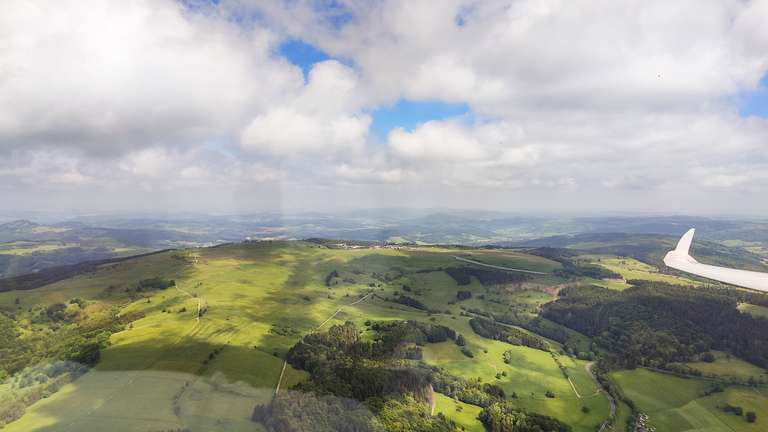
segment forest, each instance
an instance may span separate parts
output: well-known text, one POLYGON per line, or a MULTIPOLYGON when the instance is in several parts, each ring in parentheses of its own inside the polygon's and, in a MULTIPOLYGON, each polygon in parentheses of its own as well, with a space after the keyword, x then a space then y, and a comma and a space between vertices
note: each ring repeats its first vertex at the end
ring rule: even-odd
POLYGON ((426 344, 452 340, 456 343, 461 337, 448 327, 413 321, 397 321, 383 323, 367 322, 372 338, 363 338, 358 328, 351 322, 330 327, 327 332, 309 334, 291 348, 288 354, 288 361, 293 367, 310 372, 310 380, 297 385, 292 391, 281 394, 268 404, 256 406, 252 418, 262 423, 274 432, 321 430, 364 431, 458 431, 457 426, 442 415, 430 416, 428 407, 436 391, 461 401, 487 409, 487 427, 492 431, 536 431, 534 425, 558 424, 562 431, 570 430, 551 417, 529 414, 520 410, 503 410, 506 394, 499 386, 474 380, 453 376, 441 369, 418 361, 420 357, 411 355, 415 349, 426 344), (510 430, 507 425, 519 423, 520 427, 510 430), (517 418, 528 418, 521 424, 517 418))
POLYGON ((510 283, 520 283, 529 280, 528 276, 522 274, 505 271, 473 267, 461 266, 463 267, 453 267, 445 268, 444 271, 456 281, 457 285, 461 286, 470 284, 472 275, 484 286, 505 284, 510 283))
POLYGON ((478 317, 470 319, 469 323, 475 333, 485 338, 497 340, 514 345, 520 345, 545 351, 549 350, 547 343, 539 337, 527 333, 516 328, 501 324, 489 319, 478 317))
POLYGON ((571 432, 571 427, 562 423, 555 419, 550 417, 524 411, 507 402, 498 402, 480 412, 479 418, 488 431, 495 432, 571 432))
POLYGON ((645 281, 638 286, 620 292, 594 286, 567 287, 561 291, 558 300, 545 305, 542 316, 592 337, 596 344, 610 353, 608 360, 618 367, 634 368, 640 366, 663 368, 669 363, 690 361, 696 356, 715 350, 727 351, 761 367, 768 367, 768 319, 752 317, 737 310, 738 293, 733 290, 684 287, 655 282, 645 281))

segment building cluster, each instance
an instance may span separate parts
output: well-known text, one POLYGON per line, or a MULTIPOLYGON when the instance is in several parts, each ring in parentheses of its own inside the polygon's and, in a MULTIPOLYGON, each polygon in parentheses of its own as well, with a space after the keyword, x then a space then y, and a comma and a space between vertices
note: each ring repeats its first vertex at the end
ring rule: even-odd
POLYGON ((648 416, 643 413, 639 413, 637 419, 635 430, 635 432, 656 432, 656 429, 648 424, 648 416))

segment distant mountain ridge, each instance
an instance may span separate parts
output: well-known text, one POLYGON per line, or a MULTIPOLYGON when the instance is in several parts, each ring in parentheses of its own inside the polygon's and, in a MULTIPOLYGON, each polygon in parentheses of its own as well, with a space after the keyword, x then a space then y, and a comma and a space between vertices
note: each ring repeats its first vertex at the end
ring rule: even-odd
MULTIPOLYGON (((534 248, 547 247, 572 249, 595 253, 630 257, 657 266, 663 266, 662 257, 670 250, 674 248, 679 238, 675 235, 620 233, 581 233, 577 234, 554 236, 515 242, 502 242, 498 246, 509 247, 529 247, 534 248)), ((765 259, 759 255, 740 248, 728 247, 712 241, 697 241, 694 245, 695 253, 703 262, 752 270, 763 271, 768 270, 765 259)))
MULTIPOLYGON (((574 243, 597 242, 584 249, 600 253, 617 253, 656 263, 660 263, 661 253, 689 228, 695 226, 701 240, 726 244, 742 249, 728 248, 715 249, 705 243, 697 247, 710 248, 712 257, 728 257, 729 262, 736 264, 743 259, 749 269, 764 266, 757 255, 737 252, 748 250, 768 257, 768 221, 732 220, 685 216, 619 216, 585 217, 516 215, 498 212, 435 210, 431 211, 386 209, 331 213, 315 212, 284 214, 269 212, 244 215, 181 215, 176 218, 150 217, 120 217, 92 216, 76 219, 42 223, 29 219, 19 218, 0 224, 0 277, 32 272, 52 266, 76 264, 85 260, 98 260, 162 249, 212 245, 249 239, 295 239, 318 238, 354 241, 441 244, 476 246, 484 245, 574 247, 574 243), (645 237, 641 235, 669 237, 645 237)), ((706 250, 701 256, 707 260, 706 250)))
POLYGON ((39 226, 39 224, 33 222, 28 220, 22 219, 18 219, 20 220, 16 220, 0 224, 0 231, 19 231, 28 229, 33 228, 39 226))

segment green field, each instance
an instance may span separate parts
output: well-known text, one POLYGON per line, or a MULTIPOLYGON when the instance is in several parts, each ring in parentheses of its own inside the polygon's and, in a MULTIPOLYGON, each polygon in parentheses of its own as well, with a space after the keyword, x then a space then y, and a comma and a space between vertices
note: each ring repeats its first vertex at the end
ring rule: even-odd
POLYGON ((704 361, 686 363, 686 365, 701 371, 704 376, 711 377, 717 377, 734 378, 746 381, 751 378, 757 381, 768 380, 768 375, 765 370, 753 365, 738 358, 729 355, 723 352, 714 351, 715 362, 702 362, 704 361))
POLYGON ((713 384, 705 380, 681 378, 644 369, 611 372, 610 378, 620 389, 624 395, 635 403, 640 411, 648 414, 650 424, 656 427, 658 431, 688 431, 692 432, 737 431, 765 431, 768 420, 765 415, 768 411, 768 394, 763 390, 737 386, 728 387, 725 391, 706 396, 702 395, 713 384), (725 412, 721 409, 726 403, 742 407, 746 411, 754 411, 759 415, 756 423, 748 423, 744 418, 725 412))
MULTIPOLYGON (((663 282, 678 285, 699 285, 702 283, 684 277, 660 273, 656 267, 650 265, 632 258, 591 255, 586 255, 579 257, 591 264, 596 264, 619 274, 626 280, 638 279, 663 282)), ((607 286, 611 288, 614 286, 607 286)), ((615 287, 620 288, 620 286, 615 287)))
MULTIPOLYGON (((431 319, 428 313, 384 300, 409 286, 411 295, 429 307, 447 312, 431 316, 432 320, 453 328, 465 336, 476 357, 472 360, 460 353, 454 343, 430 344, 424 348, 425 361, 460 375, 497 383, 510 394, 517 393, 519 406, 573 423, 576 431, 590 431, 607 416, 608 404, 584 369, 584 362, 562 357, 582 398, 578 398, 549 353, 481 338, 468 327, 468 317, 458 316, 462 307, 503 308, 478 298, 487 291, 476 279, 462 288, 440 268, 458 265, 455 250, 429 247, 400 250, 378 248, 332 249, 303 242, 261 242, 161 254, 104 266, 99 270, 34 290, 0 293, 0 308, 20 311, 31 305, 43 306, 78 298, 121 309, 121 315, 138 317, 124 330, 114 334, 95 369, 45 399, 28 407, 22 418, 6 426, 8 431, 53 430, 159 430, 189 427, 193 430, 253 430, 249 418, 256 403, 269 401, 278 380, 286 351, 304 334, 312 331, 345 305, 373 290, 378 296, 353 307, 345 307, 324 326, 351 320, 361 325, 365 320, 431 319), (148 276, 175 279, 177 287, 130 296, 125 290, 148 276), (474 298, 452 305, 458 289, 472 291, 474 298), (336 269, 339 283, 326 287, 326 276, 336 269), (503 363, 502 354, 509 349, 515 354, 512 364, 503 363), (198 302, 207 309, 200 321, 196 319, 198 302), (547 389, 557 394, 553 400, 543 396, 547 389), (589 415, 581 412, 582 404, 591 407, 589 415), (497 380, 496 373, 504 370, 507 376, 497 380)), ((538 290, 554 278, 550 275, 532 278, 525 286, 511 287, 507 294, 518 307, 535 312, 539 305, 552 299, 552 295, 538 290)), ((518 253, 481 252, 477 256, 490 263, 546 271, 559 267, 558 263, 518 253)), ((469 430, 481 430, 476 417, 480 408, 438 397, 438 407, 469 430)), ((284 389, 307 378, 306 373, 288 367, 281 383, 284 389)))
MULTIPOLYGON (((447 326, 464 336, 473 357, 466 356, 453 341, 424 344, 423 361, 456 376, 500 386, 514 406, 556 418, 571 425, 574 432, 593 432, 609 415, 609 402, 586 370, 587 362, 565 355, 566 347, 582 354, 597 350, 589 337, 544 318, 536 331, 559 330, 565 345, 543 338, 566 370, 567 379, 550 352, 479 337, 468 323, 477 312, 526 319, 536 318, 543 305, 554 300, 558 289, 571 282, 553 275, 560 263, 517 251, 456 249, 432 246, 331 248, 315 242, 257 242, 168 252, 101 266, 98 270, 33 290, 0 292, 0 309, 16 318, 23 338, 55 333, 57 326, 40 322, 39 316, 49 304, 66 303, 66 311, 92 317, 114 309, 131 324, 112 334, 94 369, 29 407, 21 418, 5 426, 5 430, 157 431, 189 428, 193 431, 249 431, 259 427, 250 420, 255 404, 271 401, 288 350, 306 334, 350 320, 369 337, 373 337, 366 321, 414 320, 447 326), (485 286, 474 276, 462 286, 442 269, 471 265, 455 259, 457 255, 488 264, 544 272, 521 282, 485 286), (176 287, 140 292, 131 290, 146 278, 174 279, 176 287), (402 293, 422 303, 422 310, 391 301, 402 293), (459 290, 471 292, 471 299, 457 300, 459 290), (69 301, 77 298, 85 301, 81 311, 69 301)), ((685 379, 641 369, 611 372, 610 379, 647 415, 659 431, 765 431, 768 420, 768 396, 764 390, 730 385, 724 392, 702 396, 712 383, 703 379, 685 379), (754 425, 717 407, 733 403, 759 414, 754 425)), ((663 273, 637 260, 591 254, 578 259, 607 267, 628 279, 656 280, 687 286, 698 282, 663 273)), ((715 362, 688 363, 706 375, 735 379, 766 378, 764 370, 718 351, 715 362)), ((471 432, 484 430, 477 418, 481 408, 436 393, 435 409, 471 432)), ((287 366, 281 382, 281 392, 309 379, 306 372, 287 366)), ((618 290, 629 286, 621 280, 583 280, 618 290)), ((628 405, 618 404, 617 432, 631 413, 628 405)), ((0 398, 11 391, 7 385, 0 385, 0 398)), ((757 314, 753 308, 741 305, 742 310, 757 314)))
POLYGON ((53 242, 38 242, 16 241, 14 242, 0 243, 0 254, 11 255, 30 255, 34 253, 47 252, 66 248, 79 246, 79 243, 53 242))
POLYGON ((759 317, 768 318, 768 307, 767 307, 745 303, 738 304, 738 309, 743 312, 751 315, 755 317, 759 317))
POLYGON ((468 432, 484 432, 485 430, 483 426, 477 418, 481 410, 479 407, 458 401, 439 393, 435 393, 435 413, 442 413, 452 420, 458 425, 462 427, 468 432))

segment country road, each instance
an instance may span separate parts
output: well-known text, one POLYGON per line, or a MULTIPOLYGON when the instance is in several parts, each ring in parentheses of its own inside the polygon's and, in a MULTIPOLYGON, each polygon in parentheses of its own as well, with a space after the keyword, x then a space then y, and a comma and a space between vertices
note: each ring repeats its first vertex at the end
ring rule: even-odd
POLYGON ((529 274, 546 275, 547 273, 529 270, 506 267, 489 264, 473 260, 457 256, 454 256, 455 259, 465 262, 477 265, 495 269, 517 272, 525 273, 529 274))
POLYGON ((615 419, 616 413, 616 403, 612 395, 604 389, 601 383, 597 379, 592 370, 595 362, 593 361, 586 364, 585 368, 590 377, 594 380, 598 387, 598 391, 604 393, 608 399, 610 404, 610 411, 609 418, 602 423, 598 432, 604 432, 609 424, 615 419))
MULTIPOLYGON (((340 306, 336 311, 327 318, 312 331, 315 332, 319 330, 327 323, 332 319, 346 307, 353 306, 360 303, 365 300, 373 294, 373 290, 363 297, 351 303, 344 305, 340 306)), ((284 360, 280 374, 278 380, 274 394, 276 396, 278 395, 282 381, 287 365, 287 360, 284 360)))

